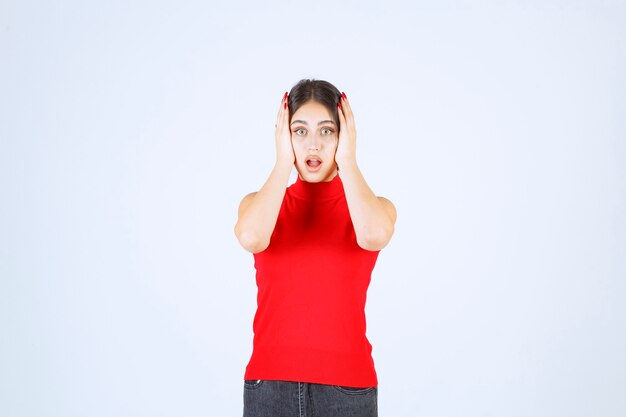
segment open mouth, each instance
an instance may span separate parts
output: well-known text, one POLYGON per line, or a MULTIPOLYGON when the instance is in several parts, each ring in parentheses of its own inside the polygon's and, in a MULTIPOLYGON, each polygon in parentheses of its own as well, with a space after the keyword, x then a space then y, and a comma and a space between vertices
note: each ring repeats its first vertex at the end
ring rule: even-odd
POLYGON ((311 156, 313 157, 308 157, 305 161, 305 163, 309 171, 314 172, 312 171, 317 171, 320 167, 322 163, 321 159, 317 158, 319 157, 311 156))

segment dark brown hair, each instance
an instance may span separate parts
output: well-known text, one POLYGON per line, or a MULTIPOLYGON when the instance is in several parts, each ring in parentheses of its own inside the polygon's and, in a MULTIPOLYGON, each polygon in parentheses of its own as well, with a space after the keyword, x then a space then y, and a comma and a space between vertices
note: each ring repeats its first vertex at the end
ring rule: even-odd
POLYGON ((293 115, 301 106, 310 101, 315 101, 325 106, 330 113, 337 127, 337 133, 339 133, 340 127, 337 104, 341 101, 341 92, 333 85, 327 81, 311 79, 302 79, 297 84, 292 87, 288 97, 288 103, 290 119, 290 124, 293 115))

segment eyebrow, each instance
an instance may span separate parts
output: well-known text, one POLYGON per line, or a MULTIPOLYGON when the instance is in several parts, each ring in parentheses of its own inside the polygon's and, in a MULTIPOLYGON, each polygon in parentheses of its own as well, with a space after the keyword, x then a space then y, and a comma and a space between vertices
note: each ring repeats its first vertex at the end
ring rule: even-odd
MULTIPOLYGON (((334 125, 335 124, 334 121, 330 120, 323 120, 318 123, 318 126, 323 124, 326 123, 330 123, 334 125)), ((292 125, 296 123, 301 123, 308 126, 308 124, 306 121, 300 120, 295 120, 290 124, 292 125)))

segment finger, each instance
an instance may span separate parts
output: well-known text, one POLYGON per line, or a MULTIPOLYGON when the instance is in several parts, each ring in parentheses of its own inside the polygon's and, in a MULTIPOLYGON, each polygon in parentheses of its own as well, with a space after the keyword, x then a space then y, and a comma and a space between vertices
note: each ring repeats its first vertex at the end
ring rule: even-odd
POLYGON ((353 117, 353 113, 350 105, 344 92, 342 95, 340 102, 341 102, 341 107, 347 121, 352 122, 353 117))
POLYGON ((281 104, 281 108, 279 112, 277 123, 278 134, 282 134, 285 132, 289 131, 289 110, 286 98, 281 104))
POLYGON ((345 124, 345 118, 344 113, 343 106, 340 99, 340 101, 338 104, 337 112, 338 114, 340 126, 344 126, 345 124))
POLYGON ((286 92, 283 99, 282 106, 282 110, 281 108, 282 114, 283 122, 288 123, 289 117, 288 96, 286 92))
POLYGON ((276 128, 277 126, 282 119, 284 117, 282 117, 286 106, 285 106, 288 95, 288 92, 285 92, 282 98, 277 115, 277 122, 275 125, 276 128))

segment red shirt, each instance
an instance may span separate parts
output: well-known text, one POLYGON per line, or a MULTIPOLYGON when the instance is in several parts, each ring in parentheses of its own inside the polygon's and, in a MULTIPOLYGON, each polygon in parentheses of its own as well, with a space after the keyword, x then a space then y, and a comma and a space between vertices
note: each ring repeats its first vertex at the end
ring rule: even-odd
POLYGON ((358 247, 340 176, 336 175, 330 182, 308 183, 299 179, 287 189, 268 248, 254 255, 258 290, 257 302, 258 306, 254 321, 254 347, 244 378, 293 381, 360 387, 377 386, 377 378, 371 353, 372 348, 366 336, 365 302, 371 276, 379 251, 368 251, 358 247))

